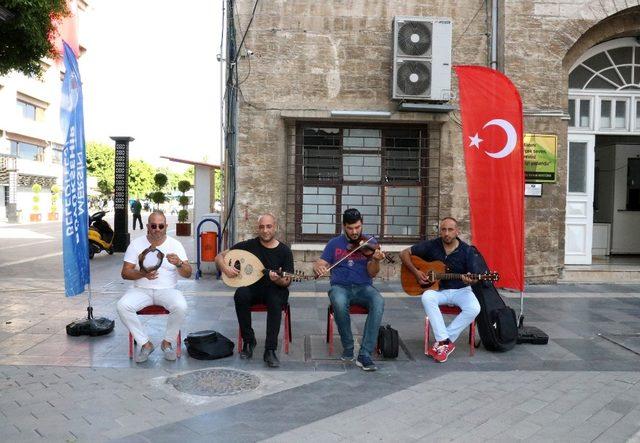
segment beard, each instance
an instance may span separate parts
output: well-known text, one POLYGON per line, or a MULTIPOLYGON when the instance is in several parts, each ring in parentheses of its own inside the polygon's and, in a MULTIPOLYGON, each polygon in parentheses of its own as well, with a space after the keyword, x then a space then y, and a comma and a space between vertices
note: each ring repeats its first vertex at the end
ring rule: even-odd
POLYGON ((263 242, 267 243, 271 241, 272 241, 275 236, 274 234, 260 234, 259 237, 263 242))

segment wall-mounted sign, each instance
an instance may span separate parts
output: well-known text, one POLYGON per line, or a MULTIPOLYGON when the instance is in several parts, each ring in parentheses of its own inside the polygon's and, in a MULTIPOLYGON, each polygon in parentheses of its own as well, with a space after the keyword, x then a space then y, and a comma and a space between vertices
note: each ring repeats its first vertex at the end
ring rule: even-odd
POLYGON ((540 197, 542 196, 542 192, 543 186, 541 183, 526 183, 525 186, 525 193, 524 191, 525 196, 529 196, 540 197))
POLYGON ((557 136, 544 134, 524 134, 524 160, 525 182, 530 183, 556 182, 557 148, 557 136))

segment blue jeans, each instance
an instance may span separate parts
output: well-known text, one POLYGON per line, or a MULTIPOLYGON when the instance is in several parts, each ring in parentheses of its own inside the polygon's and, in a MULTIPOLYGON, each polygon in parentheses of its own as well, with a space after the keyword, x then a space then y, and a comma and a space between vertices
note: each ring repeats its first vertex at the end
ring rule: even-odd
POLYGON ((384 299, 376 288, 370 285, 332 285, 329 294, 330 301, 333 307, 335 320, 340 336, 343 348, 345 354, 353 353, 354 347, 354 342, 351 327, 349 309, 350 305, 358 305, 367 308, 369 312, 365 324, 360 352, 361 355, 371 356, 376 346, 379 327, 381 323, 384 310, 384 299))

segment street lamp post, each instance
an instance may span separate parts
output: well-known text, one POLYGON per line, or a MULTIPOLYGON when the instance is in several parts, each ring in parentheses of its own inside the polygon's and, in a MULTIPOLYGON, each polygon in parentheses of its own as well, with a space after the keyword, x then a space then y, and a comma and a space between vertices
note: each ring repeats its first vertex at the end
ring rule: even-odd
POLYGON ((114 227, 113 252, 125 252, 130 242, 130 236, 128 230, 128 186, 129 164, 128 158, 129 142, 134 141, 134 137, 122 136, 112 136, 111 139, 115 141, 115 164, 114 197, 114 227))

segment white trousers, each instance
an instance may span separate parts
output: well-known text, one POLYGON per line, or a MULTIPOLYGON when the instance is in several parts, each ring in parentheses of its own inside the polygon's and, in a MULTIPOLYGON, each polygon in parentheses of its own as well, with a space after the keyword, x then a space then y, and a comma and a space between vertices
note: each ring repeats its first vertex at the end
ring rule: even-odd
POLYGON ((480 311, 480 306, 470 286, 466 286, 458 289, 432 290, 428 290, 424 292, 421 298, 426 314, 429 318, 435 337, 437 341, 442 341, 448 338, 454 343, 461 333, 467 326, 471 324, 480 311), (460 307, 461 311, 447 327, 444 322, 443 316, 438 305, 451 305, 460 307))
POLYGON ((182 292, 176 289, 152 289, 132 287, 126 291, 125 295, 117 302, 117 310, 123 324, 126 326, 140 346, 149 342, 149 337, 143 327, 139 317, 136 312, 150 305, 161 305, 170 312, 168 317, 164 340, 170 342, 175 350, 178 332, 184 320, 186 314, 187 304, 182 292))

